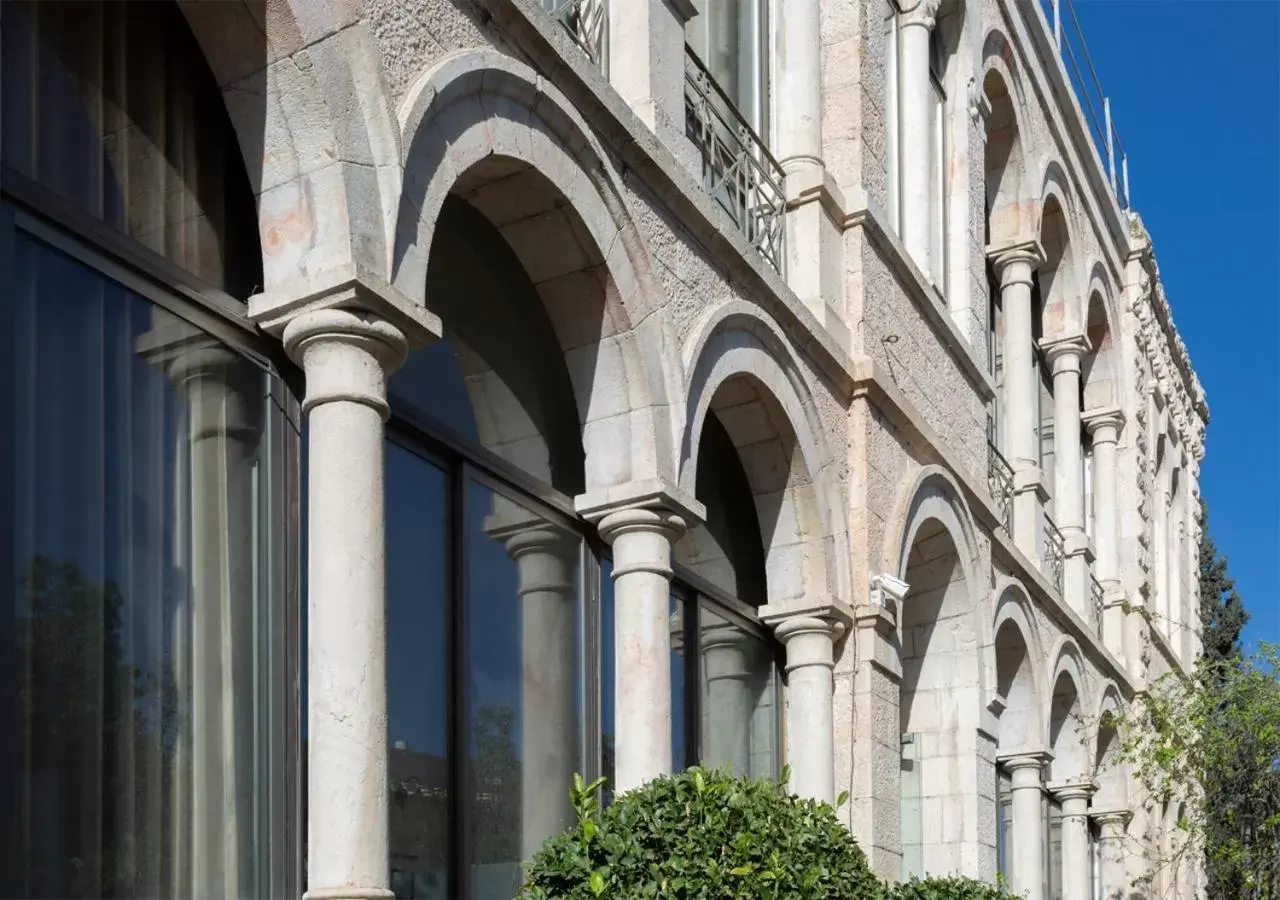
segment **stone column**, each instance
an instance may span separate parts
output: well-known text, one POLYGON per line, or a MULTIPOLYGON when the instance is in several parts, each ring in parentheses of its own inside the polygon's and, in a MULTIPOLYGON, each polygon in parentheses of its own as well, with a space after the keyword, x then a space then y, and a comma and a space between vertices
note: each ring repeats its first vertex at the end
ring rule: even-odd
POLYGON ((1099 825, 1101 869, 1100 878, 1103 900, 1122 900, 1128 895, 1130 886, 1125 859, 1125 845, 1127 826, 1133 814, 1128 810, 1117 809, 1091 812, 1091 818, 1099 825))
POLYGON ((704 758, 707 765, 715 767, 728 766, 738 775, 747 775, 750 770, 750 735, 755 696, 754 671, 750 659, 757 650, 759 642, 741 629, 726 623, 702 630, 700 641, 703 673, 707 686, 706 707, 703 712, 708 720, 704 758))
POLYGON ((903 243, 908 253, 923 273, 930 273, 930 190, 931 178, 930 157, 932 124, 930 118, 930 38, 940 0, 905 0, 900 17, 900 96, 902 188, 901 213, 903 243))
POLYGON ((894 644, 897 630, 895 610, 873 600, 873 604, 857 607, 854 614, 855 669, 853 675, 852 779, 849 802, 849 826, 879 877, 896 880, 901 877, 901 800, 895 775, 901 767, 901 738, 899 726, 899 710, 902 670, 898 652, 894 644))
POLYGON ((1014 893, 1031 900, 1044 900, 1044 878, 1046 861, 1044 857, 1043 779, 1042 774, 1044 767, 1053 757, 1048 751, 1031 751, 999 755, 998 761, 1011 775, 1013 830, 1010 882, 1014 893))
POLYGON ((777 54, 775 61, 777 80, 774 96, 783 99, 775 107, 777 145, 775 155, 788 173, 803 168, 822 168, 822 113, 820 0, 789 0, 779 6, 775 27, 777 54))
POLYGON ((1050 785, 1050 792, 1062 807, 1061 837, 1062 857, 1062 879, 1061 900, 1092 900, 1090 845, 1088 822, 1089 801, 1097 789, 1096 784, 1088 780, 1077 780, 1050 785))
POLYGON ((308 898, 315 900, 391 900, 388 882, 387 712, 385 654, 384 423, 389 414, 385 381, 404 361, 408 347, 402 331, 377 315, 351 309, 321 309, 294 317, 283 330, 285 350, 304 370, 307 387, 302 411, 309 417, 309 470, 308 591, 309 595, 308 898))
POLYGON ((576 606, 579 541, 503 497, 495 497, 494 513, 485 522, 486 533, 504 543, 519 572, 523 657, 521 691, 521 859, 531 858, 547 838, 559 833, 573 822, 574 814, 568 792, 575 770, 576 755, 568 745, 567 736, 575 734, 577 701, 574 673, 576 650, 576 606))
POLYGON ((1064 563, 1063 595, 1069 606, 1086 620, 1091 622, 1089 568, 1093 553, 1084 525, 1083 458, 1081 440, 1080 378, 1082 358, 1091 348, 1085 335, 1071 335, 1040 341, 1052 367, 1054 387, 1054 430, 1055 478, 1054 495, 1057 524, 1063 536, 1065 558, 1064 563))
POLYGON ((599 494, 581 495, 575 502, 580 513, 597 524, 601 538, 613 548, 615 643, 615 791, 622 794, 672 770, 672 749, 670 593, 672 546, 688 526, 704 518, 701 505, 669 488, 647 485, 614 487, 599 494))
POLYGON ((1035 416, 1038 386, 1034 375, 1031 298, 1032 272, 1045 258, 1037 242, 1026 243, 988 250, 1000 282, 1004 327, 1004 452, 1014 473, 1013 535, 1016 545, 1032 560, 1038 559, 1037 532, 1038 504, 1042 498, 1041 474, 1035 442, 1035 416))
POLYGON ((833 604, 819 604, 805 607, 766 606, 761 609, 761 620, 771 626, 785 647, 787 682, 787 759, 792 771, 791 788, 797 795, 831 803, 835 801, 833 692, 834 645, 847 630, 853 618, 843 607, 833 604))
POLYGON ((1125 602, 1119 569, 1118 548, 1118 495, 1117 446, 1119 434, 1124 422, 1124 415, 1117 406, 1088 411, 1081 419, 1092 437, 1093 457, 1094 544, 1097 552, 1095 565, 1098 579, 1104 591, 1103 630, 1104 643, 1113 654, 1122 659, 1124 655, 1125 602))

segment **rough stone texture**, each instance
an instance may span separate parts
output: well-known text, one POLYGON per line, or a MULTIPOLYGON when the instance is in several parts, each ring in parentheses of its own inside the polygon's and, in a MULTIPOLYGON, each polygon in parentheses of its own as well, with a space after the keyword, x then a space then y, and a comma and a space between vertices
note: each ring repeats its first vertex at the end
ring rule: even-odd
MULTIPOLYGON (((894 664, 884 664, 852 635, 836 645, 831 733, 802 735, 832 751, 834 786, 854 796, 846 817, 879 872, 897 877, 905 865, 995 877, 996 750, 1055 751, 1055 773, 1090 757, 1104 685, 1111 685, 1121 709, 1149 680, 1192 661, 1199 639, 1129 613, 1119 656, 1108 651, 1092 623, 1068 607, 1037 559, 1012 544, 989 480, 988 420, 999 385, 991 352, 985 233, 1042 247, 1047 333, 1085 330, 1096 343, 1084 365, 1086 405, 1113 403, 1125 417, 1117 448, 1119 585, 1132 605, 1148 609, 1156 599, 1193 622, 1195 509, 1207 407, 1173 323, 1148 236, 1096 179, 1097 158, 1071 98, 1055 85, 1058 61, 1035 51, 1045 27, 1035 5, 996 0, 943 3, 938 26, 947 39, 947 293, 938 292, 907 257, 887 215, 885 19, 897 5, 881 0, 830 0, 821 5, 821 100, 824 210, 843 238, 813 249, 822 270, 842 272, 842 296, 798 298, 702 189, 698 162, 673 156, 671 135, 654 137, 643 109, 631 109, 532 0, 299 0, 269 5, 259 25, 272 51, 251 66, 231 43, 253 23, 198 28, 222 81, 259 201, 268 280, 262 304, 287 319, 304 299, 332 283, 354 280, 422 313, 431 237, 446 193, 462 198, 490 220, 526 269, 556 333, 583 426, 587 488, 603 497, 695 489, 698 415, 718 415, 744 464, 756 508, 767 521, 767 597, 782 608, 832 604, 848 611, 869 606, 871 575, 902 577, 910 585, 878 647, 894 664), (1185 487, 1176 543, 1155 547, 1154 524, 1160 463, 1177 464, 1185 487), (911 731, 920 768, 912 823, 903 816, 902 735, 911 731), (904 722, 904 697, 918 704, 916 724, 904 722), (1022 613, 996 621, 1010 595, 1022 613), (1157 598, 1159 582, 1186 590, 1157 598)), ((495 401, 485 427, 492 449, 518 461, 538 438, 478 363, 470 385, 495 401)), ((725 555, 695 530, 676 551, 724 579, 725 555)), ((663 767, 658 745, 630 758, 633 782, 663 767)), ((645 54, 646 65, 683 65, 679 46, 645 54)), ((1131 835, 1160 827, 1157 816, 1135 809, 1131 835)), ((643 587, 654 622, 661 618, 661 584, 643 587)), ((640 682, 631 695, 661 706, 663 692, 640 682)), ((636 65, 626 47, 614 47, 610 67, 636 65)))

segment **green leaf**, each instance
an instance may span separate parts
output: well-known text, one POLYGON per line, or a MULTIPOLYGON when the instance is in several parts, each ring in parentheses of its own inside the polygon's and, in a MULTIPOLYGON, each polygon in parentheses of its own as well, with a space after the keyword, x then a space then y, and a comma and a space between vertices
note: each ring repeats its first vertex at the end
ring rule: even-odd
POLYGON ((605 882, 603 875, 599 870, 594 870, 589 877, 589 887, 593 895, 598 897, 604 892, 605 882))

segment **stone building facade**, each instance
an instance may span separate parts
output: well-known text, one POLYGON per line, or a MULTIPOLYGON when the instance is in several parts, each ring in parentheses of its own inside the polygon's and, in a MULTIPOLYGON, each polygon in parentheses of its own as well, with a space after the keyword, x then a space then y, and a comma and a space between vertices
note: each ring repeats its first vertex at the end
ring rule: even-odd
POLYGON ((1048 6, 1015 0, 205 0, 149 4, 9 2, 3 5, 3 318, 14 361, 0 413, 11 421, 0 507, 15 537, 0 558, 14 597, 0 616, 0 639, 19 649, 0 733, 0 831, 25 862, 0 876, 5 896, 308 896, 316 900, 512 896, 520 861, 571 817, 564 790, 573 773, 605 774, 618 791, 696 761, 774 776, 787 764, 797 793, 834 801, 879 874, 1002 875, 1033 900, 1200 895, 1197 865, 1171 854, 1179 808, 1144 797, 1119 764, 1116 719, 1161 673, 1190 669, 1198 653, 1198 477, 1209 410, 1173 321, 1148 235, 1127 200, 1127 162, 1099 142, 1069 76, 1048 6))

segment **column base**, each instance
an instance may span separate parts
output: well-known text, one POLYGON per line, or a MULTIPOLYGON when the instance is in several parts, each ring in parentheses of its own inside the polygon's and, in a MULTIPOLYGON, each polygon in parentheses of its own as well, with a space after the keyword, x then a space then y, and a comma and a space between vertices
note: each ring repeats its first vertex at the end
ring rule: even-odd
POLYGON ((330 888, 316 888, 307 890, 303 895, 303 900, 394 900, 395 895, 391 890, 383 888, 343 886, 330 888))

